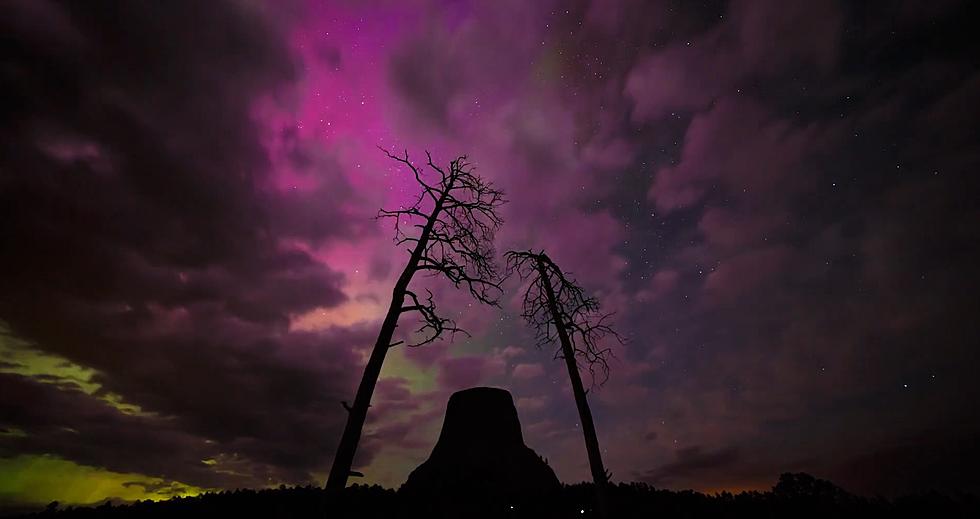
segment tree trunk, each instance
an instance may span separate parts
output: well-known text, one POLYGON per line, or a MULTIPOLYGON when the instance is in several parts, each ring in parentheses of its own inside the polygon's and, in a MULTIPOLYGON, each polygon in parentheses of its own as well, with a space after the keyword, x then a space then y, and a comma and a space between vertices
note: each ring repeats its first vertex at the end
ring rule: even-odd
POLYGON ((377 340, 366 366, 355 397, 353 405, 348 408, 348 417, 326 485, 326 490, 343 490, 348 480, 372 396, 396 327, 405 295, 404 288, 400 290, 397 284, 388 310, 377 340))
POLYGON ((602 460, 593 418, 575 359, 573 347, 557 305, 556 297, 543 261, 539 256, 537 260, 537 267, 548 298, 548 303, 561 344, 562 352, 568 371, 575 400, 580 418, 596 494, 598 516, 604 519, 609 519, 606 487, 607 481, 606 473, 602 460))
MULTIPOLYGON (((353 405, 348 408, 348 418, 325 486, 326 490, 343 491, 350 475, 354 457, 359 443, 367 413, 387 352, 391 345, 409 285, 417 269, 429 240, 434 225, 442 210, 446 194, 443 194, 435 204, 432 213, 422 231, 408 263, 400 276, 393 290, 392 299, 378 337, 359 384, 353 405)), ((447 186, 452 187, 452 181, 447 186)))

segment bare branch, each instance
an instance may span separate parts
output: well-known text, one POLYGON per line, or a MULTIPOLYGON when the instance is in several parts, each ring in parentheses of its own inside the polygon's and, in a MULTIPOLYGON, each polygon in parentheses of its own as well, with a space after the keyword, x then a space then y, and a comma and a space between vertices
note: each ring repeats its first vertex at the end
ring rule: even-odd
POLYGON ((414 245, 411 272, 423 271, 430 275, 442 275, 457 288, 464 288, 481 303, 498 306, 502 292, 500 284, 502 276, 495 262, 494 238, 503 221, 496 211, 506 202, 503 192, 475 173, 475 168, 464 155, 452 160, 447 168, 436 164, 430 153, 426 151, 427 169, 438 174, 438 179, 427 180, 423 170, 411 162, 407 154, 401 157, 385 150, 387 156, 408 167, 423 190, 423 195, 412 206, 380 211, 377 218, 394 218, 395 244, 410 243, 414 245), (422 209, 427 196, 432 205, 432 209, 422 209))
MULTIPOLYGON (((586 296, 582 288, 556 265, 545 253, 529 251, 509 251, 505 254, 508 274, 516 273, 527 285, 524 294, 522 316, 535 331, 538 347, 555 345, 558 341, 557 325, 563 326, 571 341, 576 364, 588 370, 592 378, 593 386, 600 386, 608 380, 610 359, 615 358, 612 348, 601 346, 607 336, 623 344, 623 338, 610 326, 609 321, 613 314, 601 312, 599 300, 586 296), (546 282, 550 284, 555 295, 559 323, 551 312, 545 287, 546 282), (544 266, 544 277, 539 269, 539 262, 544 266)), ((554 355, 555 359, 565 358, 559 344, 554 355)))
MULTIPOLYGON (((398 156, 379 146, 377 147, 390 158, 399 162, 407 166, 413 172, 416 181, 423 189, 423 194, 431 197, 433 201, 437 200, 441 194, 441 191, 425 182, 423 179, 422 171, 410 161, 407 150, 405 150, 403 156, 398 156)), ((429 161, 431 165, 431 157, 429 161)))
POLYGON ((450 333, 450 341, 454 338, 456 333, 461 333, 469 337, 469 333, 458 327, 453 319, 441 317, 437 314, 431 291, 426 288, 427 298, 423 303, 413 291, 406 290, 406 295, 411 299, 413 304, 402 307, 401 313, 414 312, 419 313, 422 324, 415 332, 424 336, 420 342, 407 344, 408 347, 419 347, 442 338, 444 333, 450 333))

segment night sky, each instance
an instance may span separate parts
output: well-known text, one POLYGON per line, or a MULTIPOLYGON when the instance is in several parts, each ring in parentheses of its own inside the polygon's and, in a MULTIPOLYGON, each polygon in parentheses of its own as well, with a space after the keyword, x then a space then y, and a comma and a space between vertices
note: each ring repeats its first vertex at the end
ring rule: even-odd
MULTIPOLYGON (((411 174, 378 150, 378 146, 445 163, 463 153, 507 195, 497 249, 542 248, 612 312, 623 337, 607 383, 589 394, 606 463, 616 480, 709 491, 770 488, 781 471, 806 471, 858 493, 892 495, 935 488, 980 491, 980 296, 980 146, 980 74, 975 2, 688 1, 68 2, 13 0, 0 5, 0 453, 0 506, 166 497, 227 488, 324 483, 364 362, 407 254, 392 243, 392 228, 373 218, 379 208, 410 203, 418 193, 411 174)), ((355 464, 368 482, 397 488, 432 449, 450 393, 476 384, 504 387, 514 394, 528 445, 547 458, 565 483, 588 479, 588 464, 565 369, 520 321, 518 280, 510 280, 500 310, 478 304, 440 279, 422 282, 472 336, 417 349, 394 348, 386 361, 355 464)))

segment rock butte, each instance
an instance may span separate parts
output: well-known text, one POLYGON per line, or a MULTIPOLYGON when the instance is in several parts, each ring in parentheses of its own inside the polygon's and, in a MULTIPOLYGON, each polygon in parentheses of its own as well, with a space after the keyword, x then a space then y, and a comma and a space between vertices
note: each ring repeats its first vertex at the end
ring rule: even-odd
POLYGON ((489 498, 520 498, 559 490, 560 483, 551 467, 530 448, 524 444, 520 421, 511 394, 500 388, 477 387, 456 392, 450 397, 440 436, 429 458, 415 469, 409 476, 401 491, 423 495, 484 497, 489 498))

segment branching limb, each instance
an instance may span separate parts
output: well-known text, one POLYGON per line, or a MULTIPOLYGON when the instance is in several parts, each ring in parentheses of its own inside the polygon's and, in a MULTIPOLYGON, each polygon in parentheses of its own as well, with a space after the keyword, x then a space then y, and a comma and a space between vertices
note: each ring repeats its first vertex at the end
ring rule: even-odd
MULTIPOLYGON (((452 160, 446 168, 435 163, 430 153, 426 152, 426 169, 412 163, 407 153, 400 155, 384 150, 387 156, 409 168, 424 192, 413 205, 393 210, 380 210, 377 218, 394 218, 395 244, 410 244, 412 256, 408 267, 410 276, 419 271, 431 276, 442 276, 457 288, 465 288, 473 298, 484 304, 499 306, 502 276, 495 261, 494 237, 503 222, 497 211, 506 202, 503 192, 478 175, 465 155, 452 160)), ((430 332, 449 331, 448 322, 430 313, 428 305, 415 303, 411 309, 420 313, 430 332)))
MULTIPOLYGON (((508 274, 515 273, 528 284, 524 292, 522 316, 535 331, 538 347, 551 346, 558 344, 557 326, 562 326, 571 340, 573 353, 577 365, 588 370, 594 386, 600 386, 608 380, 610 359, 615 358, 612 348, 603 346, 604 339, 608 337, 620 343, 625 342, 609 323, 613 313, 602 313, 597 299, 586 296, 582 288, 556 265, 543 251, 535 252, 529 251, 510 251, 505 254, 508 274), (550 285, 556 299, 557 322, 549 304, 545 283, 550 285)), ((554 355, 555 359, 565 358, 559 344, 554 355)))
POLYGON ((406 291, 406 296, 411 299, 412 304, 402 307, 401 312, 417 312, 420 316, 421 325, 414 333, 423 335, 423 339, 418 342, 405 344, 409 347, 417 347, 425 345, 442 338, 443 334, 448 333, 451 341, 458 332, 470 337, 469 333, 458 327, 453 319, 441 317, 437 314, 431 291, 426 288, 427 298, 423 302, 413 291, 406 291))

